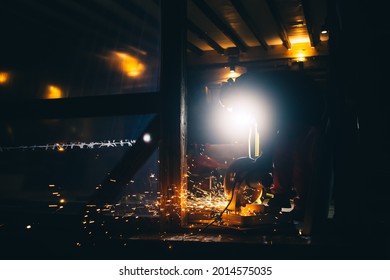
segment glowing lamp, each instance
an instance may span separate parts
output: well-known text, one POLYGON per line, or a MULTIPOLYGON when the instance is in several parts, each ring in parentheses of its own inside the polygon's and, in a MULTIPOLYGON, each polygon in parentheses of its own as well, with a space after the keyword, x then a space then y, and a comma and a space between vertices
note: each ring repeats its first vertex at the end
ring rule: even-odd
POLYGON ((57 99, 62 98, 64 97, 62 89, 60 87, 53 85, 48 85, 46 88, 45 94, 45 98, 48 99, 57 99))
POLYGON ((150 143, 152 140, 152 138, 150 134, 149 133, 145 133, 143 136, 143 141, 146 143, 150 143))
POLYGON ((260 137, 267 136, 271 127, 272 113, 268 100, 263 96, 262 89, 237 88, 236 82, 230 81, 223 87, 219 96, 221 105, 226 109, 225 113, 220 115, 220 127, 234 132, 232 133, 243 135, 248 134, 248 153, 250 158, 260 156, 261 152, 260 143, 260 137))
POLYGON ((7 72, 0 72, 0 85, 4 84, 4 85, 8 83, 10 78, 10 74, 7 72))
POLYGON ((55 144, 55 145, 57 149, 57 151, 62 152, 66 151, 65 150, 64 146, 58 143, 55 144))
POLYGON ((328 41, 329 39, 329 33, 327 28, 325 25, 321 27, 320 37, 320 41, 328 41))
POLYGON ((141 76, 145 71, 146 67, 145 66, 138 58, 126 53, 120 52, 113 52, 111 58, 111 59, 116 65, 118 70, 120 71, 129 77, 134 78, 141 76))

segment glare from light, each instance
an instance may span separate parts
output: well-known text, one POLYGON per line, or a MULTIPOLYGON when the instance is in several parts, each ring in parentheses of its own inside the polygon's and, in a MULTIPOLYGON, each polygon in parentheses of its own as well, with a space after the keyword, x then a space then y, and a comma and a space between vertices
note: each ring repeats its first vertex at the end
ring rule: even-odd
POLYGON ((5 84, 7 84, 10 78, 10 73, 6 72, 0 72, 0 85, 5 84))
POLYGON ((318 55, 316 48, 311 45, 310 42, 304 42, 300 43, 297 43, 292 45, 292 48, 290 53, 289 56, 296 61, 306 61, 308 57, 310 57, 318 55))
POLYGON ((292 45, 297 44, 305 43, 309 43, 310 42, 310 38, 307 36, 290 36, 290 41, 292 45))
POLYGON ((58 201, 62 204, 65 203, 65 199, 61 198, 63 199, 61 199, 58 201))
POLYGON ((230 139, 227 141, 238 141, 242 144, 247 142, 250 129, 254 129, 256 126, 259 133, 259 142, 263 141, 263 137, 270 137, 272 129, 274 125, 274 113, 267 98, 264 98, 260 90, 255 92, 238 92, 229 105, 220 110, 215 110, 210 117, 213 121, 213 129, 217 135, 223 139, 230 139))
POLYGON ((271 112, 270 107, 266 99, 261 97, 261 92, 253 92, 250 91, 246 92, 239 92, 237 95, 237 100, 233 100, 232 104, 233 108, 231 108, 231 119, 234 124, 244 126, 246 127, 256 125, 260 132, 265 130, 271 120, 271 112))
POLYGON ((226 81, 227 80, 232 79, 233 81, 241 75, 245 73, 246 73, 246 68, 241 66, 239 66, 233 65, 235 66, 227 66, 225 67, 226 71, 223 75, 221 81, 222 82, 226 81))
POLYGON ((231 78, 234 80, 238 77, 240 76, 240 74, 234 71, 235 72, 232 72, 230 71, 227 76, 228 79, 231 78))
POLYGON ((46 88, 45 94, 45 98, 48 99, 56 99, 63 98, 64 96, 62 89, 60 87, 53 85, 48 85, 46 88))
POLYGON ((112 60, 116 65, 118 69, 119 70, 129 77, 135 78, 140 76, 144 73, 146 68, 144 64, 137 58, 129 54, 121 52, 113 52, 111 58, 112 60))
POLYGON ((60 152, 64 152, 65 151, 65 147, 64 149, 63 145, 61 145, 57 143, 56 144, 57 150, 60 152))
POLYGON ((296 59, 298 62, 302 62, 306 61, 306 57, 304 51, 302 51, 298 53, 296 57, 296 59))
POLYGON ((26 228, 27 229, 31 229, 33 227, 31 225, 27 225, 26 228))
POLYGON ((145 133, 143 136, 143 141, 146 143, 150 143, 152 140, 152 138, 150 134, 149 133, 145 133))
POLYGON ((327 30, 322 30, 320 34, 320 41, 328 41, 329 39, 329 34, 327 30))
POLYGON ((231 113, 231 118, 232 122, 236 125, 244 126, 248 126, 254 123, 255 121, 254 117, 249 113, 242 111, 238 111, 232 110, 231 113))

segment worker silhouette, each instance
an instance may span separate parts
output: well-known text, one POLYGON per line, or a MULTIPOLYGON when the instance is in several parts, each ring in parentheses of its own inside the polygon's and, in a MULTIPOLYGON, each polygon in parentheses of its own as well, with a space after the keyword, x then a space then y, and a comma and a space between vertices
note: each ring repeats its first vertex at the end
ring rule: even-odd
POLYGON ((262 155, 254 161, 261 173, 270 170, 273 178, 270 190, 275 196, 269 202, 270 208, 278 209, 291 207, 290 199, 294 199, 294 212, 298 218, 302 218, 306 201, 307 192, 314 175, 315 163, 318 153, 320 132, 323 126, 325 107, 324 97, 320 88, 313 80, 302 71, 278 70, 279 71, 257 72, 253 71, 244 74, 237 78, 235 82, 230 84, 228 90, 221 92, 221 99, 225 106, 238 106, 242 105, 255 112, 257 118, 261 118, 261 111, 267 110, 268 129, 265 134, 260 131, 262 147, 262 155), (243 100, 252 100, 249 103, 243 100))

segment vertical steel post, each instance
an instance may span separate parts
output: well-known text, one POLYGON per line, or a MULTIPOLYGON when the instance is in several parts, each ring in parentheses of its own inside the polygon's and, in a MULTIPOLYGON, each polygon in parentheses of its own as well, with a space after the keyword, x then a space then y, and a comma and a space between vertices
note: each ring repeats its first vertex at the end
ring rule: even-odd
POLYGON ((187 171, 186 162, 186 124, 187 120, 186 101, 186 26, 187 4, 187 0, 170 0, 168 1, 161 1, 161 49, 162 53, 160 82, 161 114, 161 132, 160 155, 160 188, 162 197, 161 202, 161 223, 163 231, 171 231, 179 229, 182 222, 182 217, 181 196, 185 191, 186 186, 185 175, 187 171))

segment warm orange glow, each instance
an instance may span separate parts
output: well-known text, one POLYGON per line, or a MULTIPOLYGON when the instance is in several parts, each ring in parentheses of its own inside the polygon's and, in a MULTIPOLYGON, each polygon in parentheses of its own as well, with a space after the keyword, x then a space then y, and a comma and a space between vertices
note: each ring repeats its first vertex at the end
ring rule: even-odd
POLYGON ((137 58, 129 54, 120 52, 113 52, 112 59, 113 61, 116 65, 119 70, 128 76, 133 78, 137 77, 141 75, 145 72, 145 65, 137 58))
POLYGON ((229 72, 227 76, 228 79, 231 78, 234 80, 238 77, 240 76, 240 74, 236 72, 229 72))
POLYGON ((231 68, 227 67, 225 67, 226 71, 223 77, 222 81, 224 82, 231 78, 231 79, 235 80, 238 77, 246 72, 246 68, 244 67, 239 66, 235 66, 234 69, 234 71, 231 71, 231 68))
POLYGON ((296 55, 296 60, 300 62, 302 62, 306 61, 306 57, 304 51, 300 52, 296 55))
POLYGON ((58 201, 62 204, 65 203, 65 199, 61 199, 58 201))
POLYGON ((6 72, 0 72, 0 85, 5 84, 7 84, 9 81, 10 77, 10 73, 6 72))
POLYGON ((59 87, 52 85, 48 85, 46 88, 45 94, 45 98, 48 99, 54 99, 63 98, 63 91, 59 87))
POLYGON ((292 45, 297 44, 306 43, 310 43, 310 39, 308 35, 302 34, 294 36, 289 36, 290 41, 292 45))
POLYGON ((61 145, 57 143, 56 144, 57 150, 60 152, 64 152, 65 150, 65 148, 61 145))
POLYGON ((303 62, 307 60, 306 59, 313 51, 309 43, 302 43, 300 44, 296 44, 292 45, 291 55, 295 60, 299 62, 303 62))
POLYGON ((329 35, 327 30, 323 30, 322 32, 321 30, 320 37, 320 41, 328 41, 329 39, 329 35))
POLYGON ((289 52, 288 56, 296 61, 303 62, 307 60, 307 58, 315 56, 319 55, 318 54, 317 50, 311 46, 309 42, 305 43, 293 44, 291 49, 289 52))
POLYGON ((241 209, 240 215, 245 216, 252 216, 257 215, 264 212, 264 204, 260 203, 249 203, 251 204, 246 204, 245 208, 244 206, 243 208, 242 205, 240 211, 241 209))

